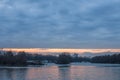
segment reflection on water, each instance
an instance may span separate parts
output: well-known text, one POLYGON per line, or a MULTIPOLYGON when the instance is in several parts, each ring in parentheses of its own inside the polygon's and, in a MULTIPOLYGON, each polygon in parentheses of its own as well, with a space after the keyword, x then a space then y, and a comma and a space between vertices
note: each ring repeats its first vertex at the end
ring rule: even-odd
POLYGON ((120 80, 119 75, 120 77, 120 69, 119 65, 118 67, 111 67, 97 66, 93 65, 95 66, 89 66, 83 65, 85 66, 79 65, 74 65, 70 66, 50 66, 34 67, 18 68, 4 68, 6 67, 2 68, 1 66, 0 71, 0 80, 120 80))
POLYGON ((2 68, 0 70, 0 80, 27 80, 25 78, 27 70, 27 68, 21 68, 17 69, 11 68, 4 68, 6 69, 2 68))
POLYGON ((59 75, 59 79, 62 80, 71 80, 71 73, 70 66, 62 66, 64 67, 59 66, 58 68, 59 72, 58 71, 59 75))

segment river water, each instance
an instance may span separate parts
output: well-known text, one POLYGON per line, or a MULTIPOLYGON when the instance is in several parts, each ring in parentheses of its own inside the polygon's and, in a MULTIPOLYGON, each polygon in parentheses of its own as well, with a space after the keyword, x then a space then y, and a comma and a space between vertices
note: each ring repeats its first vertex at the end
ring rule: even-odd
POLYGON ((47 65, 36 67, 0 67, 0 80, 120 80, 120 65, 118 64, 90 64, 86 63, 88 64, 79 64, 63 65, 54 65, 56 64, 47 65))

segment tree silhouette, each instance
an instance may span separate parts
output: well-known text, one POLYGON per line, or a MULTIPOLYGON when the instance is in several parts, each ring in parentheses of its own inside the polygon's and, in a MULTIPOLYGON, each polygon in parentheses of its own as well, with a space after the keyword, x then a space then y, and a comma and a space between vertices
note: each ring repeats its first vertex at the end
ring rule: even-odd
POLYGON ((63 53, 59 55, 57 62, 57 64, 69 64, 71 61, 71 56, 67 53, 63 53))

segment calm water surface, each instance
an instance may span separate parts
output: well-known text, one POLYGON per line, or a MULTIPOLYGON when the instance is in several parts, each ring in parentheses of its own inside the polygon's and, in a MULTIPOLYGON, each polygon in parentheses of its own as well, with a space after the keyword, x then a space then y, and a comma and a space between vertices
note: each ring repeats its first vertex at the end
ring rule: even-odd
POLYGON ((67 65, 69 66, 63 65, 49 65, 38 67, 0 67, 0 80, 120 80, 120 65, 115 65, 109 64, 111 65, 99 64, 73 64, 71 65, 67 65))

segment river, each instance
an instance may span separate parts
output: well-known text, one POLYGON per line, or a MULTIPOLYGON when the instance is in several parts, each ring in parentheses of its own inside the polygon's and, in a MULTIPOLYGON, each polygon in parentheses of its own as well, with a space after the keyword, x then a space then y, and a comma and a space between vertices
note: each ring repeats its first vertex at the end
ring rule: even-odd
POLYGON ((25 67, 2 67, 1 65, 0 70, 0 80, 120 80, 120 64, 98 64, 82 63, 74 63, 76 64, 66 65, 58 65, 52 64, 41 66, 31 67, 33 66, 25 67))

